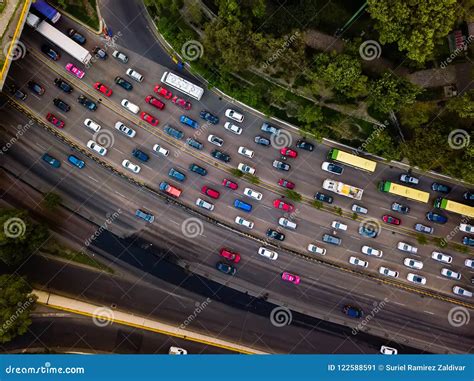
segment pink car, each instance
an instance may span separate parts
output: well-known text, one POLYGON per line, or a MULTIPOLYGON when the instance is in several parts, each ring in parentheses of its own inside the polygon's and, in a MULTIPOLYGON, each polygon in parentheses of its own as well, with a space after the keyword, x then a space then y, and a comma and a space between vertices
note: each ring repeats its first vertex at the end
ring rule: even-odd
POLYGON ((85 72, 81 70, 71 63, 68 63, 65 67, 67 71, 71 72, 72 73, 77 77, 80 79, 81 79, 85 76, 85 72))
POLYGON ((294 284, 299 284, 300 282, 300 277, 296 275, 287 272, 283 272, 281 276, 282 280, 293 283, 294 284))

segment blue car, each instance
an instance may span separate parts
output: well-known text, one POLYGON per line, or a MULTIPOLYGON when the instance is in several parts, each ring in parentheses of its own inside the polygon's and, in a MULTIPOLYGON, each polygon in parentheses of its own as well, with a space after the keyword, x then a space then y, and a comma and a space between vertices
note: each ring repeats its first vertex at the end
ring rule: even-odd
POLYGON ((430 221, 441 224, 445 224, 448 220, 447 217, 438 213, 433 212, 429 212, 426 214, 426 218, 430 221))
POLYGON ((55 168, 59 168, 61 164, 61 162, 52 156, 46 153, 42 156, 42 158, 43 160, 55 168))
POLYGON ((324 242, 334 245, 338 245, 337 246, 341 245, 342 241, 341 238, 336 237, 328 234, 324 234, 322 238, 324 242))
POLYGON ((234 207, 238 209, 242 210, 248 213, 249 212, 251 212, 253 206, 245 202, 238 199, 235 199, 234 203, 234 207))
POLYGON ((68 157, 68 161, 75 166, 81 169, 85 166, 85 162, 82 160, 73 155, 71 155, 68 157))
POLYGON ((194 163, 189 166, 189 170, 198 174, 202 176, 206 176, 207 174, 207 170, 205 168, 201 167, 194 163))
POLYGON ((173 168, 171 168, 168 174, 171 177, 181 182, 183 182, 184 181, 186 177, 185 174, 182 173, 178 171, 173 168))
POLYGON ((132 151, 132 155, 136 158, 142 162, 146 162, 149 160, 149 156, 144 152, 136 148, 132 151))
POLYGON ((194 120, 184 115, 181 115, 180 117, 180 121, 181 123, 190 127, 194 129, 197 129, 199 126, 199 124, 194 120))
POLYGON ((196 140, 192 138, 188 138, 186 141, 187 144, 192 147, 199 150, 202 150, 203 146, 203 144, 196 140))
POLYGON ((432 182, 431 188, 434 192, 435 191, 442 193, 449 193, 451 190, 452 189, 448 186, 447 185, 435 182, 433 184, 432 182))
POLYGON ((174 128, 167 124, 164 128, 164 132, 170 136, 175 138, 176 139, 180 140, 181 139, 184 137, 184 133, 181 131, 174 128))
POLYGON ((219 123, 219 118, 208 111, 206 110, 202 110, 200 113, 200 117, 210 123, 215 125, 219 123))
POLYGON ((154 220, 154 216, 150 213, 148 213, 140 209, 137 209, 135 215, 135 216, 144 220, 148 222, 148 223, 152 223, 154 220))
POLYGON ((474 238, 473 238, 466 236, 464 237, 463 238, 462 243, 465 245, 470 246, 474 246, 474 238))
POLYGON ((229 275, 234 275, 236 272, 236 268, 228 264, 222 262, 218 262, 216 265, 216 267, 219 271, 229 275))
POLYGON ((342 310, 343 313, 352 318, 361 318, 363 315, 363 310, 358 307, 353 306, 349 305, 345 305, 342 310))

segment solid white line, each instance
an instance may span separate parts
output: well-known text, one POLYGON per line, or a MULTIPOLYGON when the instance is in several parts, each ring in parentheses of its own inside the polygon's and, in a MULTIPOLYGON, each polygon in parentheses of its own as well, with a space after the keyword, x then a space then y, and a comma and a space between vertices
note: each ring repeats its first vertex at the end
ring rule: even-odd
POLYGON ((92 180, 98 183, 99 183, 99 181, 89 175, 86 176, 88 177, 92 180))
POLYGON ((126 196, 125 196, 119 192, 117 191, 115 191, 115 193, 124 198, 126 198, 126 196))
POLYGON ((38 143, 34 143, 40 148, 41 148, 41 149, 46 151, 46 148, 45 148, 39 144, 38 143))
POLYGON ((435 315, 435 313, 428 311, 425 310, 424 312, 432 315, 435 315))
POLYGON ((407 305, 402 303, 396 302, 393 303, 403 306, 405 306, 407 305))
POLYGON ((171 222, 177 225, 181 225, 179 223, 173 220, 168 220, 171 222))
POLYGON ((417 218, 418 217, 407 215, 405 217, 411 218, 416 220, 417 218))
POLYGON ((115 150, 119 152, 120 152, 120 153, 125 155, 125 153, 121 151, 116 148, 112 148, 115 150))

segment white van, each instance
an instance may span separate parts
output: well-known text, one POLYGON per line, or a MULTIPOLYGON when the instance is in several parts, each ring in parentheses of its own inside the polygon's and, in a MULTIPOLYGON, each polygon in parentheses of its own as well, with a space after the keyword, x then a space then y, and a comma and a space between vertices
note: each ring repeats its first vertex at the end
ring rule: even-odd
POLYGON ((84 120, 84 125, 88 128, 92 130, 93 132, 97 133, 101 128, 101 126, 97 123, 91 119, 88 118, 84 120))
POLYGON ((128 68, 126 72, 127 75, 133 79, 138 82, 142 82, 144 78, 141 74, 131 68, 128 68))
POLYGON ((282 226, 288 229, 290 229, 294 230, 297 228, 297 224, 294 222, 287 219, 283 217, 281 217, 278 222, 280 226, 282 226))

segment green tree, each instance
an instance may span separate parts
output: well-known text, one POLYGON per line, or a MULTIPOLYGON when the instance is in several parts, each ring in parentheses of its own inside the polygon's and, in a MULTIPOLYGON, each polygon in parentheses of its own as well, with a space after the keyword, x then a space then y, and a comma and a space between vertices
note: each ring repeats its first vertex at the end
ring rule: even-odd
POLYGON ((47 192, 43 197, 42 203, 45 208, 51 211, 55 210, 59 207, 62 202, 62 200, 61 196, 57 194, 52 192, 47 192))
POLYGON ((186 14, 189 18, 190 21, 195 24, 200 25, 203 19, 203 14, 200 6, 200 2, 196 0, 189 0, 185 1, 186 14))
POLYGON ((458 96, 452 98, 447 102, 446 107, 449 111, 457 114, 461 118, 474 118, 474 90, 469 90, 471 91, 466 92, 462 95, 458 96))
POLYGON ((399 146, 389 133, 386 129, 380 131, 376 131, 372 133, 366 141, 361 146, 362 150, 376 155, 381 156, 389 160, 399 160, 401 155, 400 154, 399 146))
POLYGON ((284 193, 285 193, 286 197, 287 197, 291 200, 298 202, 301 202, 302 198, 302 195, 294 190, 286 189, 284 193))
POLYGON ((423 245, 427 244, 428 241, 426 236, 422 234, 417 234, 416 238, 418 243, 421 245, 423 245))
POLYGON ((244 174, 243 172, 236 168, 232 168, 230 171, 232 175, 238 178, 241 178, 244 174))
POLYGON ((324 116, 321 107, 314 105, 307 105, 300 107, 298 107, 296 116, 297 120, 306 125, 312 125, 310 124, 321 122, 324 118, 324 116))
POLYGON ((323 203, 321 201, 317 200, 312 200, 311 202, 311 206, 312 206, 317 209, 321 209, 323 207, 323 203))

